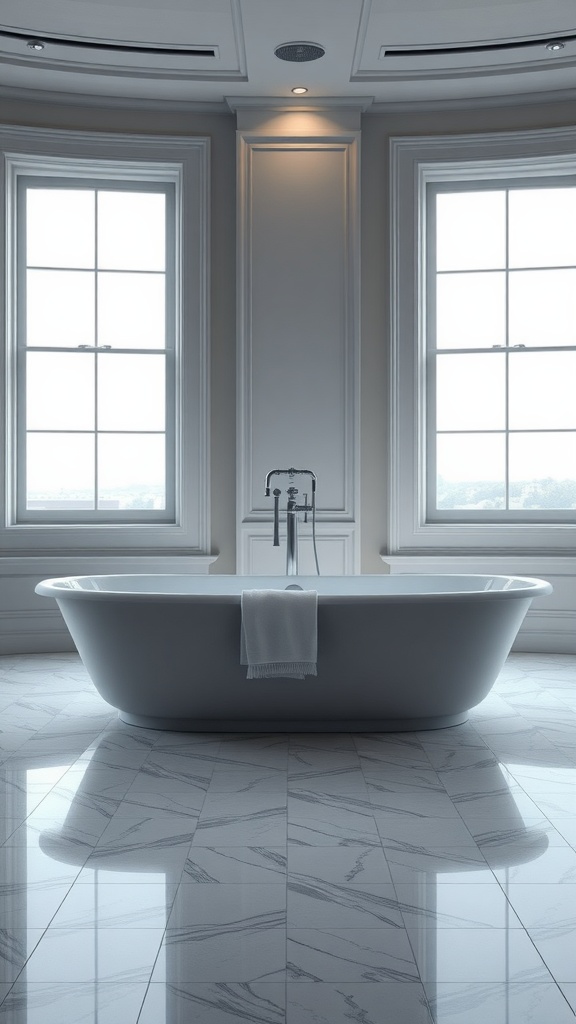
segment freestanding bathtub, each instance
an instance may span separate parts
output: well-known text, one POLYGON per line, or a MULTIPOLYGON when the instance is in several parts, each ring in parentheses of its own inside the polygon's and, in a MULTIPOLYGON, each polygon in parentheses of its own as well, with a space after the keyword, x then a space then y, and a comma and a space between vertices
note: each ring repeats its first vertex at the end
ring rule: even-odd
POLYGON ((45 580, 37 585, 36 593, 56 600, 84 664, 102 698, 119 710, 122 721, 143 727, 187 731, 393 731, 440 728, 465 722, 468 711, 486 696, 500 672, 532 599, 552 592, 551 584, 541 580, 506 576, 427 575, 311 577, 258 577, 211 575, 112 575, 45 580), (318 591, 318 675, 302 679, 248 679, 240 660, 241 592, 250 589, 282 589, 293 585, 318 591))

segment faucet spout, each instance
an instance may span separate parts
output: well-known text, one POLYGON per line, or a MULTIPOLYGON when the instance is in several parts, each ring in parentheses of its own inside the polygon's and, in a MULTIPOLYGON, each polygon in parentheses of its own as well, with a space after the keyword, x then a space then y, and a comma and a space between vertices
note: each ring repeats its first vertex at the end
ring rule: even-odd
MULTIPOLYGON (((315 528, 315 495, 317 478, 313 471, 306 469, 297 469, 293 467, 286 469, 273 469, 266 474, 265 483, 265 496, 270 498, 272 477, 278 475, 288 475, 290 483, 286 491, 288 498, 286 508, 287 544, 286 555, 286 575, 298 575, 298 513, 304 513, 306 523, 308 511, 312 513, 313 542, 315 559, 318 573, 318 561, 316 553, 315 528), (304 504, 298 504, 296 497, 298 490, 293 484, 294 477, 300 475, 308 475, 311 479, 311 503, 308 505, 308 495, 304 494, 304 504)), ((281 491, 278 487, 273 490, 274 500, 274 529, 273 546, 279 546, 279 498, 281 491)))

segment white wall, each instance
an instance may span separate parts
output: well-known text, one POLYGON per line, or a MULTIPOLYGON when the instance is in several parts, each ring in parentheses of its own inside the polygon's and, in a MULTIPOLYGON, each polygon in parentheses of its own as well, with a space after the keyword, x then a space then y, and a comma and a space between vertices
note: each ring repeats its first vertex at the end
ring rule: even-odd
MULTIPOLYGON (((574 123, 573 103, 455 111, 366 113, 361 121, 361 176, 357 196, 361 204, 361 248, 359 260, 361 289, 361 339, 352 332, 345 340, 331 328, 329 343, 323 336, 316 351, 325 358, 325 344, 333 364, 325 390, 318 388, 313 401, 305 401, 305 419, 300 402, 296 454, 326 467, 330 480, 323 499, 320 482, 318 501, 338 507, 321 522, 329 565, 340 564, 343 571, 408 571, 411 565, 384 564, 381 557, 387 550, 386 495, 387 478, 388 228, 388 140, 390 136, 509 129, 574 123), (353 360, 359 358, 358 408, 343 408, 334 416, 335 389, 346 381, 351 364, 337 363, 351 336, 354 340, 353 360), (337 429, 348 430, 348 442, 330 443, 330 452, 305 448, 306 439, 337 429), (348 496, 351 479, 354 483, 352 501, 348 496), (350 451, 357 462, 350 466, 350 451)), ((236 544, 239 537, 239 566, 269 567, 271 527, 264 504, 255 500, 256 488, 277 444, 280 460, 288 455, 286 418, 278 412, 287 402, 282 395, 272 410, 267 403, 270 349, 261 348, 257 371, 249 379, 259 431, 253 451, 243 442, 242 493, 237 514, 237 426, 242 433, 246 424, 245 408, 237 422, 236 197, 236 118, 232 115, 157 110, 67 107, 3 100, 0 115, 3 123, 161 134, 211 136, 211 510, 212 553, 218 556, 210 572, 236 572, 236 544)), ((63 649, 67 642, 56 612, 47 612, 45 600, 33 596, 34 581, 42 575, 65 574, 65 552, 58 568, 38 565, 25 573, 0 555, 0 651, 63 649)), ((576 570, 569 556, 557 567, 526 554, 524 574, 539 575, 530 568, 539 565, 558 570, 555 602, 533 615, 522 636, 525 649, 576 651, 576 570)), ((313 206, 317 189, 314 231, 305 237, 306 264, 311 271, 315 258, 326 259, 328 238, 334 248, 328 285, 321 302, 330 305, 338 277, 337 246, 349 247, 350 237, 342 234, 344 202, 335 203, 339 173, 335 169, 330 190, 324 191, 321 177, 308 184, 307 202, 313 206)), ((283 153, 276 151, 276 170, 264 174, 265 191, 259 191, 244 223, 258 232, 261 261, 266 258, 265 226, 256 221, 274 197, 273 180, 280 192, 285 167, 294 166, 294 149, 287 146, 283 153)), ((273 322, 274 310, 269 305, 258 312, 260 327, 273 322)), ((313 299, 307 299, 314 333, 321 333, 313 299)), ((240 267, 241 290, 247 295, 253 285, 242 276, 246 265, 240 267)), ((240 316, 240 351, 247 341, 240 316)), ((240 381, 241 400, 246 396, 246 381, 240 381)), ((264 160, 252 178, 257 183, 264 160)), ((349 277, 345 287, 355 291, 349 277)), ((341 124, 342 135, 351 128, 341 124)))

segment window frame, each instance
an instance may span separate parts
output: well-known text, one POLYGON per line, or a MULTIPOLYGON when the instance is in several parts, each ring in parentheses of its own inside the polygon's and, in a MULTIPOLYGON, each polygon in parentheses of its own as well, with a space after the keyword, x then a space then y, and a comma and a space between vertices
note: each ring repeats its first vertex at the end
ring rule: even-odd
POLYGON ((1 426, 2 451, 0 544, 10 554, 46 554, 59 551, 83 553, 161 553, 184 551, 188 554, 209 553, 209 462, 208 269, 209 139, 202 137, 184 139, 167 136, 133 136, 0 126, 1 173, 5 202, 3 207, 5 247, 1 276, 5 302, 5 341, 2 347, 2 369, 5 411, 1 426), (18 517, 16 464, 18 364, 18 297, 17 280, 18 240, 17 193, 20 178, 44 177, 135 182, 145 190, 147 183, 164 183, 175 192, 174 238, 175 270, 172 291, 174 298, 174 488, 175 506, 171 515, 152 516, 126 521, 126 516, 83 516, 81 521, 40 522, 34 514, 18 517))
POLYGON ((426 348, 428 244, 426 193, 430 185, 448 184, 476 185, 482 177, 492 183, 567 178, 576 174, 576 128, 516 132, 391 138, 390 143, 391 310, 390 319, 390 409, 388 553, 404 554, 465 552, 469 554, 496 553, 505 549, 519 553, 570 553, 576 539, 576 514, 551 521, 509 513, 495 521, 468 521, 463 517, 443 517, 441 521, 427 514, 427 434, 430 412, 427 406, 427 353, 426 348))
MULTIPOLYGON (((31 175, 18 174, 16 184, 17 192, 16 201, 17 209, 16 286, 18 290, 15 345, 17 366, 16 401, 16 476, 14 522, 19 525, 34 523, 43 525, 60 524, 75 525, 117 523, 134 524, 156 522, 174 524, 176 515, 175 496, 176 420, 177 412, 175 386, 180 370, 180 359, 176 344, 175 320, 176 304, 176 251, 175 246, 176 182, 157 177, 136 181, 120 172, 120 176, 96 178, 77 174, 73 177, 64 178, 39 172, 31 175), (26 277, 27 267, 25 237, 27 222, 24 212, 27 190, 35 185, 45 190, 65 187, 100 191, 153 192, 166 197, 166 265, 165 269, 166 323, 166 344, 163 350, 140 349, 133 347, 121 351, 130 354, 164 354, 166 370, 165 398, 166 506, 164 510, 120 510, 110 511, 96 508, 92 510, 34 510, 26 507, 26 470, 27 448, 26 402, 27 356, 29 351, 46 352, 55 351, 53 346, 39 347, 26 344, 26 277)), ((96 359, 107 358, 104 349, 97 345, 90 349, 96 359)), ((78 349, 66 347, 60 351, 74 352, 78 349)), ((101 434, 96 425, 95 439, 101 434)))
MULTIPOLYGON (((434 436, 445 432, 436 430, 436 409, 435 396, 437 356, 448 356, 456 352, 436 346, 436 290, 434 282, 437 272, 435 256, 435 207, 432 199, 442 194, 471 191, 503 191, 510 192, 530 188, 535 180, 540 188, 553 188, 576 187, 576 154, 573 173, 560 176, 539 176, 535 179, 523 178, 494 179, 484 176, 476 180, 426 182, 426 192, 427 250, 424 255, 427 319, 424 342, 426 367, 427 412, 425 429, 426 441, 426 522, 530 523, 571 522, 576 519, 576 509, 549 510, 525 509, 486 510, 438 509, 432 501, 436 496, 436 448, 434 436)), ((540 347, 530 346, 520 351, 514 345, 506 344, 496 348, 474 349, 468 348, 460 350, 463 354, 504 355, 506 362, 505 404, 508 409, 510 393, 509 376, 510 355, 521 357, 535 351, 554 352, 575 352, 576 346, 565 345, 540 347)), ((517 432, 507 425, 496 432, 505 435, 507 451, 510 437, 517 432)), ((517 271, 507 264, 499 269, 508 277, 517 271)), ((509 491, 508 460, 506 456, 506 495, 509 491)), ((506 202, 506 216, 508 216, 508 202, 506 202)))

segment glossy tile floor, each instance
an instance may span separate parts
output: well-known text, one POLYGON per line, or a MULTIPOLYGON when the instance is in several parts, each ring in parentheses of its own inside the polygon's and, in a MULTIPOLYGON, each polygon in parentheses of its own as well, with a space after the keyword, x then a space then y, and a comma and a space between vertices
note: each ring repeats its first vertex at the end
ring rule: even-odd
POLYGON ((574 1021, 576 1005, 576 656, 518 655, 511 656, 494 690, 462 726, 440 731, 397 734, 273 735, 161 733, 124 726, 97 694, 76 655, 0 657, 0 776, 2 816, 0 839, 0 1024, 411 1024, 563 1024, 574 1021))

